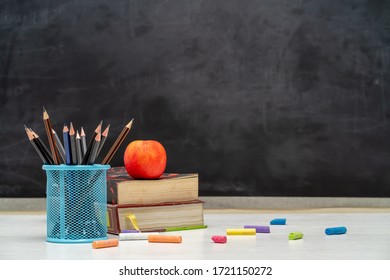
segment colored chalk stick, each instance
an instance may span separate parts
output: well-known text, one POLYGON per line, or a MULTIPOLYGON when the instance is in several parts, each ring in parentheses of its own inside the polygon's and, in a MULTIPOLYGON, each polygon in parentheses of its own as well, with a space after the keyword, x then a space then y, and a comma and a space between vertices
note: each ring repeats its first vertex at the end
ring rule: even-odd
POLYGON ((334 235, 345 234, 347 231, 346 227, 334 227, 332 228, 326 228, 325 230, 325 234, 328 235, 334 235))
POLYGON ((256 231, 256 233, 270 233, 270 228, 269 226, 265 226, 249 225, 245 225, 244 228, 254 228, 256 231))
POLYGON ((132 230, 122 230, 121 233, 140 233, 140 231, 131 229, 132 230))
POLYGON ((96 240, 92 242, 92 247, 95 249, 110 247, 113 247, 118 246, 119 242, 119 240, 117 239, 108 239, 106 240, 96 240))
POLYGON ((303 233, 299 232, 291 232, 288 237, 290 239, 288 240, 293 240, 302 239, 303 237, 303 233))
POLYGON ((123 241, 128 240, 148 240, 148 236, 152 234, 160 234, 157 232, 151 232, 147 233, 119 233, 119 240, 123 241))
POLYGON ((148 241, 152 243, 180 243, 182 242, 182 238, 181 236, 167 235, 149 235, 148 237, 148 241))
POLYGON ((225 236, 212 236, 211 239, 216 243, 226 243, 227 241, 227 237, 225 236))
POLYGON ((239 229, 226 229, 226 234, 229 235, 256 235, 256 229, 252 228, 246 228, 248 229, 241 228, 237 228, 239 229))
POLYGON ((285 225, 286 223, 286 219, 284 218, 279 218, 271 220, 270 224, 273 225, 285 225))
POLYGON ((165 231, 167 232, 176 231, 190 230, 197 229, 202 229, 207 228, 207 225, 196 225, 194 226, 177 227, 171 227, 165 228, 164 232, 165 231))

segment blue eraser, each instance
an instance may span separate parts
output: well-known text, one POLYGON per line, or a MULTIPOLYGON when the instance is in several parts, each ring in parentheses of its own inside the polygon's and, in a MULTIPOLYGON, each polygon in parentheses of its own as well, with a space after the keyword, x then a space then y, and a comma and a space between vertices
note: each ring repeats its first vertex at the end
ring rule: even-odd
POLYGON ((325 233, 326 235, 330 235, 345 234, 347 231, 346 227, 334 227, 332 228, 327 228, 325 229, 325 233))
POLYGON ((286 223, 286 219, 284 218, 279 218, 271 220, 270 224, 273 225, 285 225, 286 223))

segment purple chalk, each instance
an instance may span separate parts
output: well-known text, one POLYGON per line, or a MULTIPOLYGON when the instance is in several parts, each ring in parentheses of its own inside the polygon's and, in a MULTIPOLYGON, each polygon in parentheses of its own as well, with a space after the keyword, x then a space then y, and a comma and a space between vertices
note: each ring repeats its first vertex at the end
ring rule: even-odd
POLYGON ((137 230, 122 230, 121 233, 141 233, 137 230))
POLYGON ((269 226, 265 226, 249 225, 245 225, 244 228, 252 228, 256 229, 256 233, 270 233, 270 228, 269 226))

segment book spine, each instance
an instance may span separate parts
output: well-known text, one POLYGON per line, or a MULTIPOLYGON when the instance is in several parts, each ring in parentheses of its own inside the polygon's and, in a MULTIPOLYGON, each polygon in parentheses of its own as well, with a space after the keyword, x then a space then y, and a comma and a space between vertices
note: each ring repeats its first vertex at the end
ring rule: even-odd
POLYGON ((107 180, 107 203, 112 204, 118 204, 118 190, 116 182, 110 181, 112 180, 107 180))
POLYGON ((118 211, 117 207, 116 207, 113 205, 107 205, 107 232, 113 234, 119 234, 120 232, 119 222, 118 211))

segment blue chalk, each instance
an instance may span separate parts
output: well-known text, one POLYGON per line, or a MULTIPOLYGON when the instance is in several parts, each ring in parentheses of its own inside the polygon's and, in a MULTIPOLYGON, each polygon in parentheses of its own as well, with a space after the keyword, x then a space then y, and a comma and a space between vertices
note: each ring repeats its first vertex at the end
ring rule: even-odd
POLYGON ((325 233, 326 235, 330 235, 345 234, 347 231, 346 227, 334 227, 332 228, 327 228, 325 229, 325 233))
POLYGON ((285 225, 286 223, 286 219, 284 218, 279 218, 271 220, 270 224, 273 225, 285 225))

